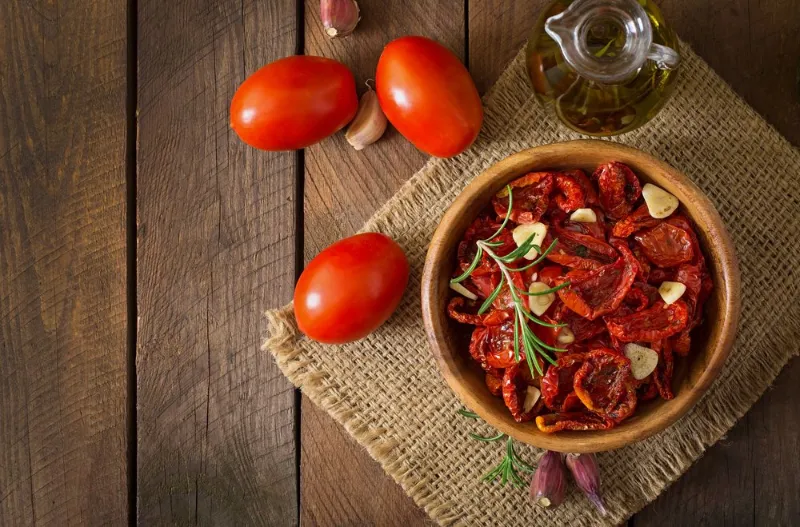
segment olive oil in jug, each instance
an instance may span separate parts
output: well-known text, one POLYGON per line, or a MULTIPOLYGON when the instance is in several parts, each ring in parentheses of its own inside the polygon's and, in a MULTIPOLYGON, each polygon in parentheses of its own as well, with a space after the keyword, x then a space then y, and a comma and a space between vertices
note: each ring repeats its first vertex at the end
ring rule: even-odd
POLYGON ((528 72, 538 100, 544 105, 553 109, 556 116, 565 124, 580 133, 597 136, 610 136, 630 131, 646 123, 661 109, 674 88, 679 60, 676 35, 666 24, 657 6, 650 0, 556 0, 548 6, 540 17, 529 40, 527 51, 528 72))

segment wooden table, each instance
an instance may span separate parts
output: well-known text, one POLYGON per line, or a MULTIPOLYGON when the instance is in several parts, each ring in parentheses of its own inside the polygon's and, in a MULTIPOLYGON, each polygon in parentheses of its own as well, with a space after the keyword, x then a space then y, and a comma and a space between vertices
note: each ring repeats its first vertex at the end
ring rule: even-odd
MULTIPOLYGON (((264 309, 287 303, 302 264, 334 240, 352 233, 423 164, 426 158, 393 130, 377 145, 357 154, 340 135, 300 152, 264 153, 244 146, 228 127, 228 104, 239 82, 263 64, 295 52, 342 59, 362 82, 371 76, 384 43, 411 33, 431 36, 449 46, 465 61, 482 92, 490 86, 523 42, 543 2, 516 0, 361 0, 363 19, 354 36, 333 42, 322 33, 317 0, 30 0, 2 0, 0 8, 0 525, 119 525, 130 519, 144 525, 417 525, 427 517, 336 423, 293 389, 260 346, 265 333, 264 309)), ((795 361, 735 428, 653 504, 630 520, 634 525, 789 525, 800 518, 798 495, 800 363, 795 361)), ((754 107, 795 145, 800 144, 798 78, 800 2, 663 0, 663 10, 680 34, 754 107)))

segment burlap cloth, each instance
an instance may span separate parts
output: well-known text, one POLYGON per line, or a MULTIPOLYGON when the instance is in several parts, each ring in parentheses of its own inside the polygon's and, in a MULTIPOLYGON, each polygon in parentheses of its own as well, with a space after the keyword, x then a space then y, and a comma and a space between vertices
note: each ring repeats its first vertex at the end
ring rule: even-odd
MULTIPOLYGON (((655 155, 688 175, 708 194, 728 226, 737 247, 743 283, 743 308, 737 343, 718 380, 696 407, 669 429, 646 441, 598 456, 609 517, 601 518, 580 493, 573 490, 560 508, 551 511, 535 507, 526 490, 479 482, 480 476, 502 459, 502 444, 477 442, 467 437, 468 432, 490 433, 488 425, 456 415, 461 405, 441 377, 427 345, 420 310, 420 281, 427 244, 441 216, 468 181, 493 163, 528 147, 581 137, 546 116, 531 94, 522 52, 514 59, 485 100, 486 116, 481 136, 469 151, 453 159, 433 159, 372 217, 363 230, 386 232, 404 248, 412 268, 406 296, 394 316, 376 332, 359 342, 341 346, 320 345, 298 335, 290 306, 268 313, 271 332, 265 344, 286 376, 314 402, 332 415, 433 519, 443 524, 486 525, 583 525, 618 524, 646 505, 682 474, 746 412, 800 348, 800 250, 800 196, 796 188, 800 171, 800 154, 730 89, 688 46, 683 46, 684 61, 677 91, 666 107, 649 125, 615 139, 655 155)), ((517 442, 522 457, 532 462, 540 452, 517 442)))

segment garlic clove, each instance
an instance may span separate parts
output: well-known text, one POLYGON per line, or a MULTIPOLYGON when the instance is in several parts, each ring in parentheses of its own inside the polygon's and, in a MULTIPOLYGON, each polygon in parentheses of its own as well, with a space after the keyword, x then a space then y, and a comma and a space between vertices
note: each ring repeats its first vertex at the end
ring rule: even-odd
POLYGON ((686 290, 686 286, 680 282, 663 281, 658 290, 659 293, 664 302, 668 305, 672 304, 683 296, 686 290))
POLYGON ((648 183, 642 187, 642 195, 648 208, 651 217, 661 219, 668 217, 679 207, 680 203, 676 197, 659 187, 648 183))
POLYGON ((557 337, 557 342, 560 344, 570 344, 575 341, 575 337, 574 332, 567 326, 563 326, 560 330, 557 337))
POLYGON ((534 386, 528 386, 526 390, 526 394, 523 403, 523 412, 526 413, 530 411, 535 405, 538 401, 541 395, 540 390, 534 386))
POLYGON ((450 283, 449 287, 454 291, 471 300, 476 300, 479 298, 475 294, 459 283, 450 283))
MULTIPOLYGON (((517 247, 521 246, 533 235, 532 244, 541 248, 548 229, 546 225, 540 222, 528 224, 522 224, 513 229, 512 236, 517 247)), ((526 260, 535 260, 539 253, 534 247, 523 256, 526 260)))
POLYGON ((567 484, 566 472, 560 452, 547 451, 538 462, 538 465, 531 480, 530 493, 531 497, 537 505, 546 508, 556 508, 564 501, 567 484))
POLYGON ((377 96, 374 90, 368 89, 360 99, 358 110, 355 117, 349 126, 347 131, 345 137, 349 144, 357 150, 361 150, 367 146, 377 141, 385 132, 387 125, 387 118, 380 107, 377 96))
POLYGON ((528 292, 533 294, 533 295, 528 296, 528 305, 531 312, 538 316, 543 315, 553 303, 555 299, 555 293, 552 292, 544 294, 534 294, 532 293, 540 293, 549 289, 551 289, 548 285, 542 282, 531 282, 528 292))
POLYGON ((359 13, 360 11, 356 0, 321 0, 320 5, 320 10, 321 18, 326 34, 332 38, 343 37, 351 34, 356 27, 360 19, 359 13))
POLYGON ((625 344, 624 353, 631 363, 631 373, 635 380, 641 380, 647 377, 656 369, 659 358, 658 353, 652 349, 633 343, 625 344))
POLYGON ((576 222, 587 223, 593 223, 597 222, 597 217, 595 211, 590 208, 581 208, 574 211, 570 216, 570 221, 576 222))
POLYGON ((566 464, 572 474, 577 485, 603 516, 607 515, 607 511, 604 505, 600 492, 600 477, 595 455, 593 454, 578 454, 568 453, 565 457, 566 464))

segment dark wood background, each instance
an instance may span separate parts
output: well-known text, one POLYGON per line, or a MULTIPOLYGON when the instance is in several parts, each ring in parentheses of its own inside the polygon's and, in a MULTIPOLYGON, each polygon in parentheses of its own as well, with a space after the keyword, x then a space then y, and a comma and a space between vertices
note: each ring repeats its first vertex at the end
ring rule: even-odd
MULTIPOLYGON (((294 390, 259 346, 266 331, 261 311, 287 302, 302 264, 328 244, 353 232, 424 163, 425 157, 391 129, 379 143, 357 154, 340 134, 302 152, 266 153, 247 148, 228 127, 228 104, 240 81, 267 62, 294 53, 325 55, 349 64, 360 83, 372 75, 383 44, 398 36, 421 33, 443 42, 464 60, 483 93, 523 43, 544 2, 516 0, 360 0, 363 19, 353 37, 332 42, 323 34, 315 0, 5 0, 0 3, 0 525, 123 524, 126 520, 144 525, 417 525, 427 517, 336 423, 294 390)), ((795 360, 737 426, 658 499, 629 522, 634 525, 788 525, 800 520, 797 399, 800 394, 800 364, 795 360)), ((800 144, 800 3, 794 0, 662 0, 662 10, 680 34, 747 101, 795 145, 800 144)))

